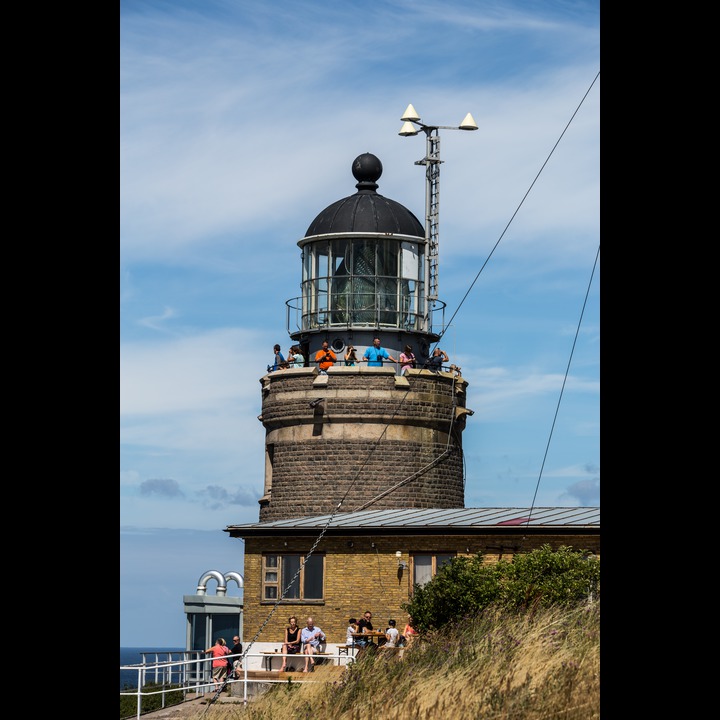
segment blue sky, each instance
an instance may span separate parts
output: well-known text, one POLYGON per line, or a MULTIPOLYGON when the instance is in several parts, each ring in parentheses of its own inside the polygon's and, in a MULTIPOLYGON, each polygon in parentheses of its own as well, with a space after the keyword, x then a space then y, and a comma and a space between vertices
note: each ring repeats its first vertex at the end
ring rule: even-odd
MULTIPOLYGON (((183 594, 194 594, 198 579, 208 570, 243 572, 243 546, 221 531, 230 524, 258 521, 264 462, 260 382, 276 341, 288 350, 285 301, 299 294, 301 271, 298 242, 315 216, 331 203, 356 192, 351 166, 356 156, 371 151, 384 164, 378 191, 424 218, 424 169, 413 163, 425 156, 425 136, 399 137, 402 113, 411 102, 426 124, 457 126, 469 111, 480 128, 474 132, 440 130, 439 293, 453 322, 440 343, 469 382, 467 407, 474 409, 463 438, 466 457, 465 506, 525 507, 535 505, 599 505, 600 470, 599 395, 599 264, 590 282, 599 246, 599 2, 487 2, 480 0, 342 2, 298 1, 125 1, 121 2, 120 251, 120 645, 125 646, 184 646, 183 594)), ((229 595, 242 594, 229 582, 229 595)))

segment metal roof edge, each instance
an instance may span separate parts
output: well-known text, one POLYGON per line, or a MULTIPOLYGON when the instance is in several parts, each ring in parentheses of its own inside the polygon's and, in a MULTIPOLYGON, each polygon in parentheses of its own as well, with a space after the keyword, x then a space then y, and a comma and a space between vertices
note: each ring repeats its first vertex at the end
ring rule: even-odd
POLYGON ((571 534, 579 532, 586 534, 598 534, 600 529, 600 506, 588 507, 501 508, 411 509, 405 509, 374 511, 370 510, 317 516, 307 516, 266 522, 229 525, 223 530, 233 537, 269 537, 291 533, 300 536, 315 536, 321 530, 332 536, 349 535, 413 535, 462 534, 482 532, 486 534, 515 534, 519 531, 535 535, 551 532, 555 534, 571 534))

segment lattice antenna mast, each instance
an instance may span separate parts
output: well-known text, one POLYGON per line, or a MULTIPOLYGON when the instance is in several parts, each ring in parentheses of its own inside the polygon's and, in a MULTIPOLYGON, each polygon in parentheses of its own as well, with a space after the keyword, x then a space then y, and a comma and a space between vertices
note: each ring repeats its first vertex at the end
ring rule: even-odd
POLYGON ((440 165, 440 142, 439 129, 477 130, 478 126, 469 112, 459 126, 436 126, 423 123, 411 103, 401 118, 403 124, 399 132, 400 136, 415 136, 421 131, 426 134, 426 154, 424 158, 415 162, 416 165, 424 165, 426 169, 425 238, 425 296, 426 300, 424 330, 430 333, 430 309, 439 298, 439 187, 440 165))
POLYGON ((439 221, 439 194, 440 158, 440 139, 437 128, 426 128, 426 157, 415 162, 416 165, 426 165, 426 204, 425 233, 428 256, 426 278, 427 298, 428 302, 435 302, 438 298, 439 221))

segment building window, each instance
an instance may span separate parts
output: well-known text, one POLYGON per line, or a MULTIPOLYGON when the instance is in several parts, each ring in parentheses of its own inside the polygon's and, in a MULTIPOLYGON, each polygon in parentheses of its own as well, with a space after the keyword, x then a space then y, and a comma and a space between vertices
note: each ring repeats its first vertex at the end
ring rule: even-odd
POLYGON ((282 597, 285 601, 310 600, 324 600, 324 555, 315 553, 306 560, 304 554, 287 554, 283 555, 269 554, 263 556, 262 589, 263 600, 276 600, 282 597))
POLYGON ((411 556, 413 573, 413 583, 423 586, 431 580, 435 576, 442 565, 456 557, 456 553, 448 553, 446 554, 414 554, 411 556))

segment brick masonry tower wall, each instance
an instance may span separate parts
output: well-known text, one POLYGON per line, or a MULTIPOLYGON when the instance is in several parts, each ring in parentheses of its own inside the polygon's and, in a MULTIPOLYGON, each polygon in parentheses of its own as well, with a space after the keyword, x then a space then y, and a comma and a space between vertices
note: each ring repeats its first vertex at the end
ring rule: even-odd
POLYGON ((331 513, 337 509, 341 512, 406 508, 464 508, 462 434, 469 411, 465 406, 467 381, 450 373, 410 370, 405 376, 397 376, 392 368, 332 367, 322 376, 313 368, 287 369, 262 377, 262 421, 266 431, 265 493, 260 502, 260 522, 331 513))

